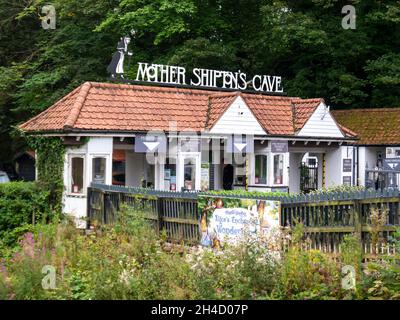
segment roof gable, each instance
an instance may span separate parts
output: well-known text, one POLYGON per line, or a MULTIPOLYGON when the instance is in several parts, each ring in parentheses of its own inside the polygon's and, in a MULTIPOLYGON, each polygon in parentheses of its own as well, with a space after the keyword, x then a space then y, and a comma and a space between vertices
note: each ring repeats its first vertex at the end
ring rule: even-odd
POLYGON ((213 120, 219 113, 219 116, 210 127, 210 133, 232 134, 232 128, 235 128, 235 133, 242 134, 265 135, 266 133, 251 110, 246 104, 242 97, 237 94, 234 96, 228 96, 215 103, 211 102, 211 109, 210 116, 213 120))
POLYGON ((309 118, 304 124, 300 131, 298 132, 297 136, 320 137, 333 137, 338 138, 345 137, 345 135, 342 131, 339 126, 331 115, 329 110, 323 101, 321 102, 309 118))

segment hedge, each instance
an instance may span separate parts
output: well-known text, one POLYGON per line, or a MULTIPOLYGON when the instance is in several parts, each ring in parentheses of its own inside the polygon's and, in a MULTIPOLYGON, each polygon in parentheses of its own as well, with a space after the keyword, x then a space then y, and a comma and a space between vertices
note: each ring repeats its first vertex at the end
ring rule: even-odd
POLYGON ((0 184, 0 240, 6 241, 14 239, 6 239, 9 234, 15 229, 41 221, 46 220, 50 217, 51 212, 50 201, 50 192, 42 188, 36 182, 11 182, 0 184))

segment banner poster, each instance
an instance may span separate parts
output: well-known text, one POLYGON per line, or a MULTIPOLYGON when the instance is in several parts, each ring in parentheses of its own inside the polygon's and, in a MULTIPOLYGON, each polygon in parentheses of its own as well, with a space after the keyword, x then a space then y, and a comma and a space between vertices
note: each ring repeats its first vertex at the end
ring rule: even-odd
POLYGON ((208 201, 208 205, 203 211, 200 223, 201 239, 201 245, 209 247, 219 248, 226 243, 235 244, 247 235, 258 238, 264 237, 280 229, 280 201, 247 199, 234 199, 236 201, 231 201, 232 199, 227 199, 215 198, 208 201), (228 203, 224 206, 224 200, 228 203))

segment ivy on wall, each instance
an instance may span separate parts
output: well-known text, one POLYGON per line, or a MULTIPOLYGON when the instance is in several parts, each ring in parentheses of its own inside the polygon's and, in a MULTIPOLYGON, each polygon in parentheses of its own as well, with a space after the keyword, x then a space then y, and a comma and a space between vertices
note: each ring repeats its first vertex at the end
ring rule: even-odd
POLYGON ((37 179, 39 184, 44 188, 50 191, 50 201, 53 209, 59 211, 61 209, 63 186, 63 171, 64 165, 65 147, 62 141, 59 137, 29 136, 25 136, 29 147, 36 151, 36 157, 37 179))

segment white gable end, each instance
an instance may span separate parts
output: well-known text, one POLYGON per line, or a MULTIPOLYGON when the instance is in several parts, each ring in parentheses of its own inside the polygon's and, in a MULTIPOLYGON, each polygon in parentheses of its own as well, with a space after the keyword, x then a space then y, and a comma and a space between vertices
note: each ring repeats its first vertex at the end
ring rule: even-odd
POLYGON ((344 137, 344 136, 328 110, 326 110, 325 104, 321 102, 321 103, 314 112, 297 135, 299 136, 322 137, 344 137))
POLYGON ((226 134, 233 134, 231 133, 240 134, 256 134, 265 135, 266 133, 242 98, 238 96, 214 125, 211 129, 209 133, 226 134))

